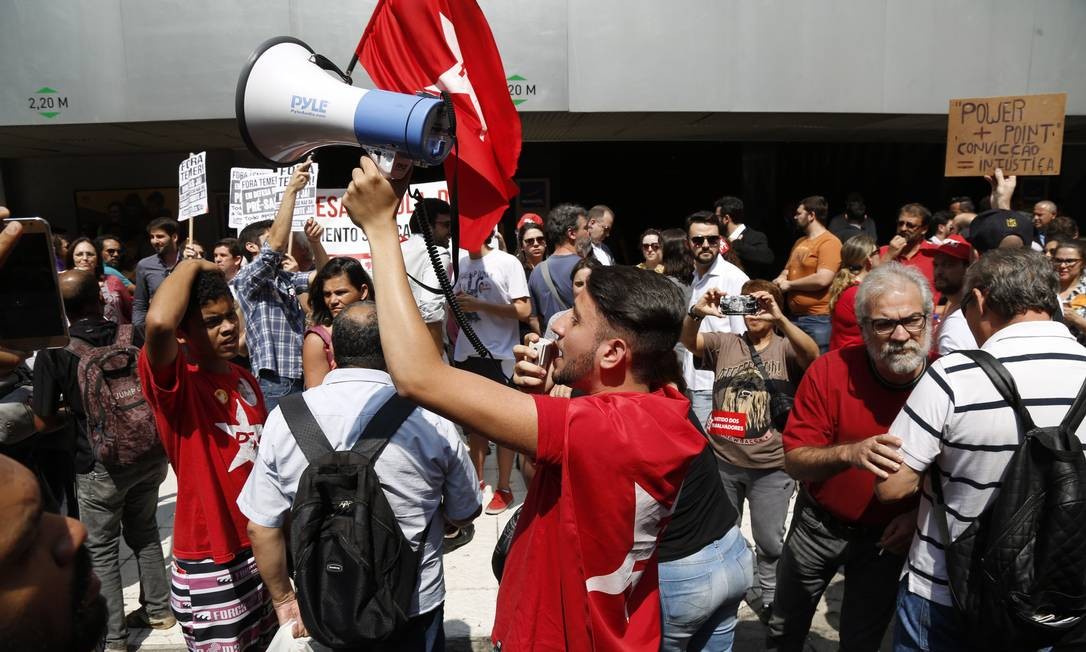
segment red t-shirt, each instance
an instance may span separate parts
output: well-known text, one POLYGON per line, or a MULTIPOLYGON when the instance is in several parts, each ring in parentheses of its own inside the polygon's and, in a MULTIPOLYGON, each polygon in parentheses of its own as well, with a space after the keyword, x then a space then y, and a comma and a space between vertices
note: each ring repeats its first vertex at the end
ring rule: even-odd
MULTIPOLYGON (((934 284, 934 279, 933 256, 923 254, 922 251, 929 249, 938 248, 925 240, 921 242, 920 248, 916 252, 911 258, 907 258, 900 256, 893 260, 907 266, 912 267, 920 271, 928 281, 933 297, 937 296, 934 284)), ((888 246, 884 246, 879 249, 880 257, 884 255, 888 249, 888 246)))
POLYGON ((569 399, 535 396, 538 419, 537 471, 520 517, 499 589, 492 641, 506 650, 659 650, 661 633, 656 544, 661 531, 669 519, 689 464, 705 448, 705 439, 688 420, 689 400, 671 388, 651 393, 612 393, 569 399))
POLYGON ((863 344, 862 335, 855 309, 855 298, 860 284, 855 284, 842 291, 838 298, 831 315, 831 334, 829 346, 830 351, 857 344, 863 344))
POLYGON ((265 404, 257 382, 249 372, 231 363, 227 373, 217 374, 199 370, 197 366, 186 361, 181 348, 174 364, 152 369, 145 351, 140 357, 139 370, 143 392, 154 411, 159 434, 177 478, 177 496, 173 536, 173 553, 176 558, 196 561, 210 558, 220 564, 228 562, 239 552, 250 547, 246 531, 248 521, 235 503, 256 459, 256 449, 266 416, 265 404))
MULTIPOLYGON (((888 432, 890 426, 904 405, 912 389, 890 389, 875 375, 869 363, 865 346, 848 347, 822 355, 809 366, 796 392, 794 406, 783 435, 784 452, 807 446, 822 447, 857 441, 888 432)), ((916 498, 888 504, 880 503, 874 494, 875 474, 851 467, 823 481, 803 483, 809 494, 825 509, 842 521, 870 525, 884 525, 898 515, 909 511, 916 506, 916 498)))

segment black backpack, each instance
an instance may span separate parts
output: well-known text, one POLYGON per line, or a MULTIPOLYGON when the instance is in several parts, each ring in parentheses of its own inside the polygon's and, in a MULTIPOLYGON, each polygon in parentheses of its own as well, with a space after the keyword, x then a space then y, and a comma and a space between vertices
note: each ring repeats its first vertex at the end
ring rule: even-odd
POLYGON ((287 424, 310 465, 301 476, 291 512, 290 542, 299 607, 304 625, 312 637, 328 647, 354 649, 387 639, 403 627, 416 585, 422 553, 430 526, 426 526, 417 552, 404 535, 380 485, 374 465, 390 438, 417 406, 394 394, 369 422, 356 444, 348 451, 333 451, 300 393, 281 398, 279 404, 287 424))
MULTIPOLYGON (((1065 642, 1086 617, 1086 458, 1076 432, 1086 412, 1086 382, 1059 426, 1038 428, 1023 405, 1012 376, 996 358, 980 350, 959 352, 976 362, 1017 415, 1018 425, 1024 436, 1002 476, 1001 488, 987 508, 957 539, 945 546, 946 570, 957 615, 979 648, 993 650, 1022 650, 1042 648, 1065 642)), ((939 474, 928 473, 937 499, 934 503, 935 521, 944 545, 951 541, 939 474)))

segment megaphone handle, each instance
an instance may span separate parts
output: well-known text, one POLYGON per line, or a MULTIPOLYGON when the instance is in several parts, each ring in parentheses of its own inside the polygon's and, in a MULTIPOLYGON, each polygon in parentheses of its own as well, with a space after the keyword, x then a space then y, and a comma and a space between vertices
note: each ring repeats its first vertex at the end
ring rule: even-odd
POLYGON ((410 169, 413 163, 413 160, 398 152, 376 148, 369 148, 368 155, 378 167, 382 174, 387 178, 395 180, 402 179, 410 169))
POLYGON ((309 58, 310 62, 322 69, 334 73, 342 79, 347 85, 353 85, 352 79, 349 74, 344 72, 333 62, 322 54, 314 53, 309 58))

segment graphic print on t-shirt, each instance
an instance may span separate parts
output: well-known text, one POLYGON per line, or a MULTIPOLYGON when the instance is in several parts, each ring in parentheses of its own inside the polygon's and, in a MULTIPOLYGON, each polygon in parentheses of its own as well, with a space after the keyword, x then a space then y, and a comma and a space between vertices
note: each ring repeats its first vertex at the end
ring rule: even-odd
MULTIPOLYGON (((458 290, 475 298, 483 301, 498 302, 488 295, 494 288, 494 283, 484 267, 480 268, 463 271, 456 284, 458 290)), ((465 316, 469 322, 475 323, 481 321, 481 315, 476 312, 466 312, 465 316)))
POLYGON ((236 409, 235 416, 236 424, 230 424, 219 422, 214 425, 236 440, 238 446, 238 450, 227 471, 233 471, 246 463, 254 463, 256 459, 258 442, 263 428, 262 424, 251 424, 240 400, 235 400, 236 409))
MULTIPOLYGON (((767 442, 773 437, 769 412, 770 396, 765 380, 752 361, 748 360, 737 365, 722 369, 715 380, 714 389, 715 405, 707 429, 711 436, 724 437, 739 445, 753 445, 767 442)), ((771 377, 784 373, 778 361, 767 359, 764 363, 771 377)))

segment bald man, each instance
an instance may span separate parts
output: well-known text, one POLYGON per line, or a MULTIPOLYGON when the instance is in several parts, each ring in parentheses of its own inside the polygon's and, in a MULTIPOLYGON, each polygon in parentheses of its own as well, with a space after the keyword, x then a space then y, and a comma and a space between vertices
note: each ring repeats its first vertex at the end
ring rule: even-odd
POLYGON ((1047 200, 1043 200, 1036 203, 1033 208, 1033 223, 1035 230, 1035 240, 1043 246, 1047 237, 1047 228, 1049 224, 1058 214, 1058 207, 1054 202, 1047 200))
POLYGON ((74 519, 43 512, 38 482, 29 471, 10 458, 0 455, 0 485, 5 488, 0 494, 0 529, 0 647, 12 650, 69 650, 87 652, 95 648, 101 639, 106 620, 106 605, 99 593, 99 582, 92 571, 88 550, 82 545, 88 532, 74 519))

